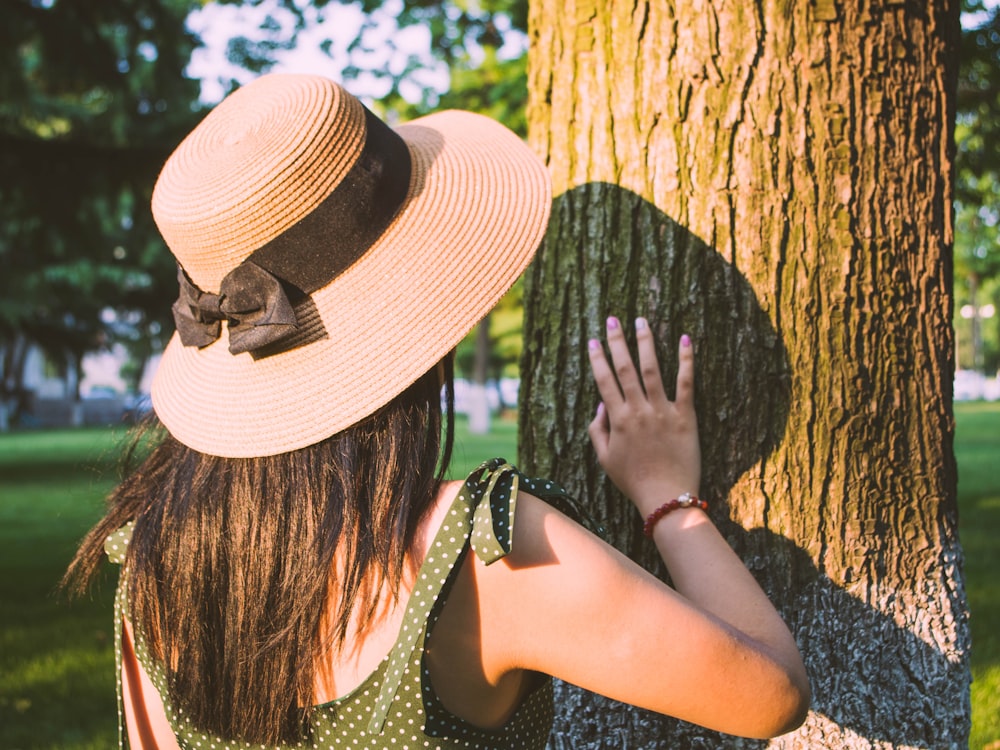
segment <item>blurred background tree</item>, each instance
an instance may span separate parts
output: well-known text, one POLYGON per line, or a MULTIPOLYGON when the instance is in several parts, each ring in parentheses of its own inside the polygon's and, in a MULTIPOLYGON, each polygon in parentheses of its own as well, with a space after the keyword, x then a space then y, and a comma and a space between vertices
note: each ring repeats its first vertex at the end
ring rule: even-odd
POLYGON ((1000 276, 1000 4, 972 2, 965 5, 957 99, 956 146, 955 321, 958 346, 957 367, 995 374, 1000 368, 1000 276))
POLYGON ((22 401, 23 359, 30 345, 40 347, 78 395, 82 356, 121 339, 141 362, 157 347, 166 328, 167 301, 175 294, 175 269, 161 248, 147 208, 153 181, 165 156, 198 116, 198 84, 181 75, 197 40, 183 28, 190 3, 173 0, 110 0, 96 4, 34 0, 9 0, 0 7, 0 263, 0 335, 4 400, 22 401))

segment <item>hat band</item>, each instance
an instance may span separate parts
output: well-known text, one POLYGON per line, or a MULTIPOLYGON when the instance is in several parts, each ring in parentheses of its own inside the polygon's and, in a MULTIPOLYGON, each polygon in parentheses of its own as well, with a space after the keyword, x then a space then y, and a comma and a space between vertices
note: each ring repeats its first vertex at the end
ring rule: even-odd
POLYGON ((306 216, 252 253, 222 279, 218 295, 202 291, 191 280, 182 267, 178 272, 180 294, 172 309, 180 341, 186 346, 205 347, 221 336, 221 321, 228 321, 231 354, 253 351, 291 335, 298 326, 290 297, 306 296, 330 283, 366 253, 391 222, 407 198, 411 173, 410 153, 403 139, 365 107, 366 140, 361 154, 335 189, 306 216))

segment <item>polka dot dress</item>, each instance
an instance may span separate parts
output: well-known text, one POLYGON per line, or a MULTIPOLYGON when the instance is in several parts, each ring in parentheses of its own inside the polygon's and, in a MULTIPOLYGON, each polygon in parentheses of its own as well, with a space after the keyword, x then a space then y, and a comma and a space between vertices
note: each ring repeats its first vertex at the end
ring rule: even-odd
MULTIPOLYGON (((585 520, 569 497, 556 483, 526 478, 511 465, 500 458, 484 463, 467 478, 441 526, 420 569, 397 640, 391 652, 368 678, 348 695, 313 708, 310 719, 311 736, 294 748, 425 748, 487 750, 544 748, 553 722, 553 700, 551 680, 546 678, 528 694, 505 726, 494 730, 482 729, 448 713, 435 694, 423 658, 425 642, 443 608, 454 573, 470 548, 487 566, 509 553, 518 489, 522 489, 545 500, 579 520, 585 520)), ((166 678, 161 664, 150 658, 138 634, 135 653, 159 691, 180 747, 202 750, 250 750, 250 746, 203 734, 189 724, 179 710, 174 710, 167 701, 166 678)), ((105 546, 110 560, 122 564, 132 529, 131 523, 109 537, 105 546)), ((127 599, 123 575, 116 599, 116 662, 121 663, 121 624, 127 599)), ((124 746, 123 713, 119 670, 119 745, 124 746)))

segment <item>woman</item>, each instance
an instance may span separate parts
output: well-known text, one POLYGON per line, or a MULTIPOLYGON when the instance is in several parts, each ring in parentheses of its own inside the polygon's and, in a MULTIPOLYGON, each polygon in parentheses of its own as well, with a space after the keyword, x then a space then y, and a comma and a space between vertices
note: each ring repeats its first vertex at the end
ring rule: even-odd
POLYGON ((552 721, 551 675, 630 703, 728 732, 757 737, 778 735, 801 723, 810 690, 794 640, 766 597, 712 525, 696 495, 700 481, 691 341, 681 338, 676 399, 667 399, 646 321, 637 319, 638 371, 616 318, 607 321, 607 345, 588 343, 601 404, 589 431, 602 467, 639 509, 677 588, 667 587, 572 520, 573 505, 554 483, 526 478, 500 459, 486 463, 464 482, 443 481, 451 446, 451 404, 442 413, 441 390, 451 394, 451 351, 524 270, 544 232, 551 197, 544 167, 514 135, 498 124, 467 112, 441 112, 391 130, 335 84, 317 76, 262 76, 225 100, 184 141, 166 163, 153 193, 153 216, 179 264, 180 296, 173 309, 178 331, 164 353, 151 396, 164 430, 142 463, 112 495, 109 512, 84 541, 66 577, 80 589, 94 575, 104 551, 123 565, 116 615, 122 714, 131 747, 544 747, 552 721))

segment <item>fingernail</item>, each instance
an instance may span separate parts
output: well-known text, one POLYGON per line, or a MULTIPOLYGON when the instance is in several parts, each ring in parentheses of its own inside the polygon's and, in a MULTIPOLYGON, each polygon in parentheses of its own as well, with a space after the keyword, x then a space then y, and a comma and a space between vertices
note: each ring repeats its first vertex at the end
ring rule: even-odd
POLYGON ((600 342, 596 339, 590 339, 588 342, 588 348, 592 351, 596 351, 600 346, 600 342))
POLYGON ((687 334, 683 334, 680 340, 681 346, 686 347, 691 347, 691 339, 687 334))
POLYGON ((617 318, 613 316, 607 318, 607 329, 617 329, 619 326, 619 322, 617 318))
POLYGON ((603 410, 604 407, 603 402, 599 402, 597 406, 596 412, 596 416, 600 416, 602 414, 603 410))
POLYGON ((647 322, 645 318, 639 317, 635 321, 635 326, 636 330, 644 330, 647 326, 647 322))

